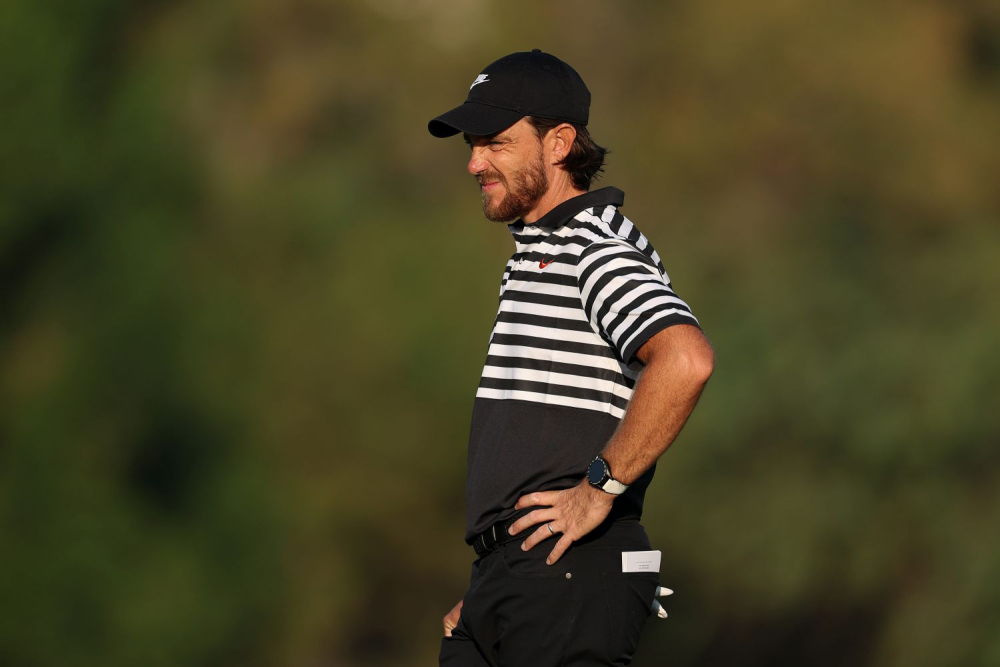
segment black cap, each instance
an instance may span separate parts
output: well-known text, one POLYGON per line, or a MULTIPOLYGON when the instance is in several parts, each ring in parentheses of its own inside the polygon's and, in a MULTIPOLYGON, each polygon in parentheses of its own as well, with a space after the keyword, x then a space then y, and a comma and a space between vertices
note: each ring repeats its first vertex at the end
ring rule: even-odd
POLYGON ((579 74, 567 64, 555 57, 536 49, 530 52, 520 52, 508 55, 488 65, 472 83, 466 102, 428 122, 428 129, 435 137, 448 137, 463 131, 475 135, 490 135, 509 127, 525 116, 534 116, 586 125, 589 117, 590 93, 579 74))

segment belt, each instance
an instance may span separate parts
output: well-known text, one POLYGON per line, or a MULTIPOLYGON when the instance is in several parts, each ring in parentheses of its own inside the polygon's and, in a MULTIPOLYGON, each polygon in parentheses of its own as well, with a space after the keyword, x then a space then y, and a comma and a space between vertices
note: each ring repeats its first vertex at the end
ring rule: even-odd
POLYGON ((515 521, 526 514, 534 508, 528 508, 520 511, 512 517, 502 521, 494 523, 488 529, 474 537, 471 543, 477 555, 482 556, 488 554, 498 547, 523 536, 523 532, 513 536, 509 534, 508 529, 515 521))
MULTIPOLYGON (((517 535, 511 536, 508 531, 509 527, 520 518, 539 507, 530 507, 519 510, 514 516, 507 519, 493 524, 483 532, 474 537, 471 543, 477 555, 482 556, 490 553, 498 547, 528 534, 523 531, 517 535)), ((599 534, 602 526, 609 525, 614 522, 630 519, 639 520, 640 516, 632 510, 626 508, 619 510, 613 507, 611 512, 604 522, 587 536, 583 539, 591 539, 599 534)))

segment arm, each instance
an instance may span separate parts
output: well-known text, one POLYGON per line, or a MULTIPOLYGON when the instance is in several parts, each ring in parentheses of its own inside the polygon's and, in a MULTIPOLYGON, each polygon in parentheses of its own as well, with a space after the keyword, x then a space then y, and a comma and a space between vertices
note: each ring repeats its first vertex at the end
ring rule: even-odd
MULTIPOLYGON (((615 478, 626 484, 632 483, 656 461, 675 439, 693 410, 714 367, 714 355, 711 347, 699 328, 690 325, 678 324, 661 330, 648 339, 635 354, 645 364, 623 419, 602 452, 615 478)), ((548 506, 528 513, 511 526, 510 533, 515 534, 534 525, 551 523, 552 531, 563 533, 545 562, 551 565, 556 562, 573 543, 601 524, 610 512, 615 497, 592 486, 584 479, 576 486, 565 490, 533 493, 520 497, 515 507, 548 506)), ((541 525, 521 546, 528 550, 551 535, 546 525, 541 525)))
POLYGON ((625 484, 631 484, 649 468, 666 450, 678 435, 694 408, 714 368, 714 354, 707 340, 698 328, 690 325, 674 325, 655 334, 638 350, 637 357, 645 364, 625 414, 614 434, 602 452, 615 478, 625 484))

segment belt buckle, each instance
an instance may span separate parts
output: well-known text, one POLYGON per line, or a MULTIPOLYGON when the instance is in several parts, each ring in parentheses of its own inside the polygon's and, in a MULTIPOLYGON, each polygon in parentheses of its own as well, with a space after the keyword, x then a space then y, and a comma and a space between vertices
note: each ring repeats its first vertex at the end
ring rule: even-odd
POLYGON ((497 527, 502 522, 497 522, 492 524, 488 530, 478 535, 475 539, 474 545, 478 549, 480 546, 484 555, 493 551, 500 541, 497 535, 497 527))

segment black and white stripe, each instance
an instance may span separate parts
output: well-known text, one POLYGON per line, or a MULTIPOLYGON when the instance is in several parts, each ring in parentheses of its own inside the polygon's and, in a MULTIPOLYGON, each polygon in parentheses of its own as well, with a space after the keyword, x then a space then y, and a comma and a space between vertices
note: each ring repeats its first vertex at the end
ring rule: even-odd
POLYGON ((624 414, 642 364, 634 356, 644 342, 667 326, 682 323, 699 325, 690 308, 674 291, 659 256, 639 230, 614 205, 587 207, 565 223, 554 228, 520 223, 509 225, 517 250, 506 266, 500 288, 499 305, 477 398, 521 400, 603 412, 620 419, 624 414))

